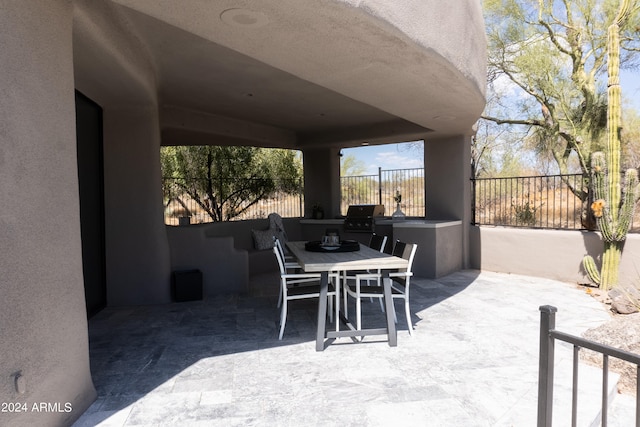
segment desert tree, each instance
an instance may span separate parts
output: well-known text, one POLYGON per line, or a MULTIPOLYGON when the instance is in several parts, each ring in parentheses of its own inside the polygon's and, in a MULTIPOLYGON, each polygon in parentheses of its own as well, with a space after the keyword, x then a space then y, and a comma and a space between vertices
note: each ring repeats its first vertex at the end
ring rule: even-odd
MULTIPOLYGON (((618 0, 484 0, 484 6, 489 54, 489 85, 508 85, 514 90, 504 102, 510 107, 485 111, 483 119, 501 125, 519 126, 526 130, 526 141, 534 151, 553 159, 560 174, 579 172, 586 178, 579 184, 566 183, 574 194, 584 202, 589 202, 588 178, 591 164, 591 154, 604 148, 606 144, 607 103, 606 84, 607 29, 617 15, 618 0)), ((622 69, 637 67, 640 44, 640 16, 637 1, 632 1, 628 17, 620 27, 620 65, 622 69)))
POLYGON ((238 216, 260 201, 273 195, 277 192, 298 194, 301 190, 302 167, 300 157, 294 150, 260 148, 243 146, 174 146, 161 148, 161 163, 164 180, 165 204, 176 201, 187 209, 183 199, 184 195, 188 196, 214 221, 226 221, 238 216))

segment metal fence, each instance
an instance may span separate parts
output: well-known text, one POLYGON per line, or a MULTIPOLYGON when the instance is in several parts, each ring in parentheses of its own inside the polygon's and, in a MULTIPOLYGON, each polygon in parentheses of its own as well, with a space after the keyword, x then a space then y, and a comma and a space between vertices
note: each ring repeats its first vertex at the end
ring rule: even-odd
POLYGON ((222 215, 222 220, 240 220, 264 218, 271 212, 277 212, 284 217, 302 217, 304 203, 302 187, 302 182, 289 180, 276 183, 276 188, 284 188, 288 190, 275 190, 255 199, 242 190, 250 187, 256 180, 244 180, 247 181, 238 185, 238 180, 234 180, 233 191, 229 191, 229 182, 218 179, 209 180, 205 179, 163 178, 164 216, 166 225, 178 225, 185 222, 195 224, 217 221, 215 210, 222 215), (213 194, 220 200, 226 200, 220 205, 212 202, 208 194, 213 194))
POLYGON ((472 179, 473 189, 473 223, 479 225, 496 225, 537 228, 565 229, 583 229, 582 218, 583 205, 581 200, 571 192, 570 188, 582 189, 584 185, 584 178, 582 174, 566 175, 534 176, 498 178, 480 178, 472 179))
MULTIPOLYGON (((586 206, 570 189, 588 189, 588 180, 581 174, 534 176, 499 178, 472 178, 472 200, 473 224, 550 229, 584 229, 583 216, 586 206)), ((395 196, 401 195, 400 209, 408 216, 422 217, 426 216, 424 168, 384 170, 378 167, 378 175, 341 176, 341 214, 346 215, 348 206, 356 204, 381 204, 385 206, 385 215, 391 216, 397 207, 395 196)), ((210 222, 214 220, 210 213, 210 202, 198 188, 205 188, 204 180, 171 178, 163 178, 163 189, 165 208, 165 223, 175 225, 186 219, 192 223, 210 222)), ((303 182, 278 183, 277 188, 287 188, 287 191, 274 191, 254 202, 243 201, 232 207, 225 207, 241 213, 232 215, 231 220, 264 218, 271 212, 278 212, 284 217, 304 217, 303 182)), ((636 208, 630 231, 634 233, 640 232, 640 210, 636 208)))
MULTIPOLYGON (((577 421, 578 395, 578 383, 579 351, 583 348, 602 354, 602 365, 603 369, 601 403, 601 426, 606 427, 607 423, 609 402, 608 378, 609 368, 609 358, 613 357, 632 364, 636 366, 636 399, 635 426, 640 427, 640 355, 634 354, 555 330, 555 316, 558 308, 551 306, 541 306, 539 309, 541 314, 540 323, 539 364, 538 403, 537 423, 538 427, 552 427, 555 355, 555 341, 559 340, 573 345, 573 371, 572 394, 571 426, 576 426, 577 421)), ((562 425, 570 425, 567 421, 562 425)), ((628 420, 630 426, 632 421, 628 420)))
POLYGON ((424 217, 426 214, 424 168, 420 168, 385 170, 378 168, 378 174, 374 175, 346 176, 341 176, 341 214, 346 215, 349 205, 360 204, 381 204, 385 206, 385 215, 390 216, 397 209, 397 204, 394 198, 399 194, 401 195, 400 207, 404 214, 408 216, 424 217))
MULTIPOLYGON (((588 191, 590 179, 581 174, 562 175, 534 176, 498 178, 480 178, 472 179, 472 194, 473 224, 550 229, 571 229, 576 230, 587 229, 587 206, 574 192, 588 191)), ((640 212, 636 208, 630 232, 640 232, 640 212)))

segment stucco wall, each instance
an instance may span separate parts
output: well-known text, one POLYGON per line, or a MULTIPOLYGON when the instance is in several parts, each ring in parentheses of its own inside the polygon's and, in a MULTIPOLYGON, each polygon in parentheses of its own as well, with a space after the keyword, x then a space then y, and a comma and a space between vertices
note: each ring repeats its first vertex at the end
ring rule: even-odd
POLYGON ((0 426, 55 426, 69 424, 87 408, 96 395, 89 372, 88 334, 84 298, 76 158, 75 115, 72 51, 72 10, 69 1, 31 0, 18 2, 4 2, 0 16, 0 54, 2 65, 0 118, 0 273, 0 403, 23 405, 24 412, 0 412, 0 426), (49 409, 42 412, 33 409, 41 403, 50 404, 49 409), (18 392, 14 383, 17 373, 23 375, 18 392))
POLYGON ((324 149, 303 149, 304 173, 305 217, 311 217, 313 205, 318 204, 324 208, 325 218, 334 218, 340 215, 340 150, 333 148, 328 148, 324 149))
MULTIPOLYGON (((183 226, 166 226, 171 255, 171 271, 198 269, 203 273, 203 289, 205 298, 227 293, 243 293, 248 291, 251 277, 268 272, 277 272, 277 263, 271 250, 255 250, 252 234, 252 230, 266 230, 270 223, 265 219, 221 222, 183 226)), ((301 240, 301 226, 298 218, 283 218, 283 224, 289 240, 301 240)))
MULTIPOLYGON (((473 226, 471 230, 471 266, 478 269, 535 276, 575 283, 589 283, 581 264, 582 258, 587 254, 598 257, 602 250, 602 244, 599 233, 576 231, 519 229, 499 227, 473 226)), ((625 245, 620 266, 620 284, 640 284, 640 234, 629 234, 625 245)))
POLYGON ((484 93, 485 89, 486 63, 486 43, 484 37, 484 25, 481 3, 473 0, 458 0, 454 2, 445 2, 437 0, 416 0, 397 2, 391 2, 387 0, 340 0, 344 2, 365 10, 375 16, 402 30, 408 37, 428 49, 433 50, 449 61, 484 93), (456 31, 442 31, 443 28, 456 28, 456 31), (426 19, 416 20, 415 16, 422 16, 426 19))

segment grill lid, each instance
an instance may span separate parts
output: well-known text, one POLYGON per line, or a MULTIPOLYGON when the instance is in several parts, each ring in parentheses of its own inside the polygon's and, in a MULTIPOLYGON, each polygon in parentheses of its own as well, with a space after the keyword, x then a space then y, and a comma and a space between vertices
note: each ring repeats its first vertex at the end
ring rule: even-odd
POLYGON ((366 204, 368 205, 349 205, 346 217, 349 218, 370 218, 374 217, 383 216, 385 209, 384 205, 366 204))
POLYGON ((348 209, 346 218, 344 224, 344 229, 348 231, 355 231, 370 232, 374 231, 375 223, 374 217, 379 217, 384 215, 384 205, 351 205, 348 209))

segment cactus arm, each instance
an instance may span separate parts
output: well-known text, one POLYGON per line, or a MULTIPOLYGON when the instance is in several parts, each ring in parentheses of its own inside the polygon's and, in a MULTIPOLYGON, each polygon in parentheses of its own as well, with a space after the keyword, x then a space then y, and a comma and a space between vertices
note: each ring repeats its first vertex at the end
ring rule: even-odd
POLYGON ((622 204, 620 209, 618 222, 615 239, 617 241, 624 241, 629 230, 635 207, 635 203, 637 195, 638 181, 638 174, 636 169, 628 169, 625 174, 625 182, 623 187, 622 204))
POLYGON ((600 273, 598 269, 592 256, 587 255, 583 259, 583 265, 586 272, 591 281, 599 285, 601 282, 600 273))
POLYGON ((591 206, 592 211, 597 223, 598 229, 602 232, 603 240, 608 241, 613 239, 612 224, 612 219, 609 204, 609 188, 607 185, 607 180, 609 177, 605 156, 603 152, 597 152, 592 154, 592 187, 594 194, 594 201, 591 206))
POLYGON ((604 153, 600 152, 594 152, 592 155, 592 171, 591 175, 592 186, 594 193, 594 200, 600 199, 607 200, 607 188, 606 184, 607 172, 607 167, 604 153))

